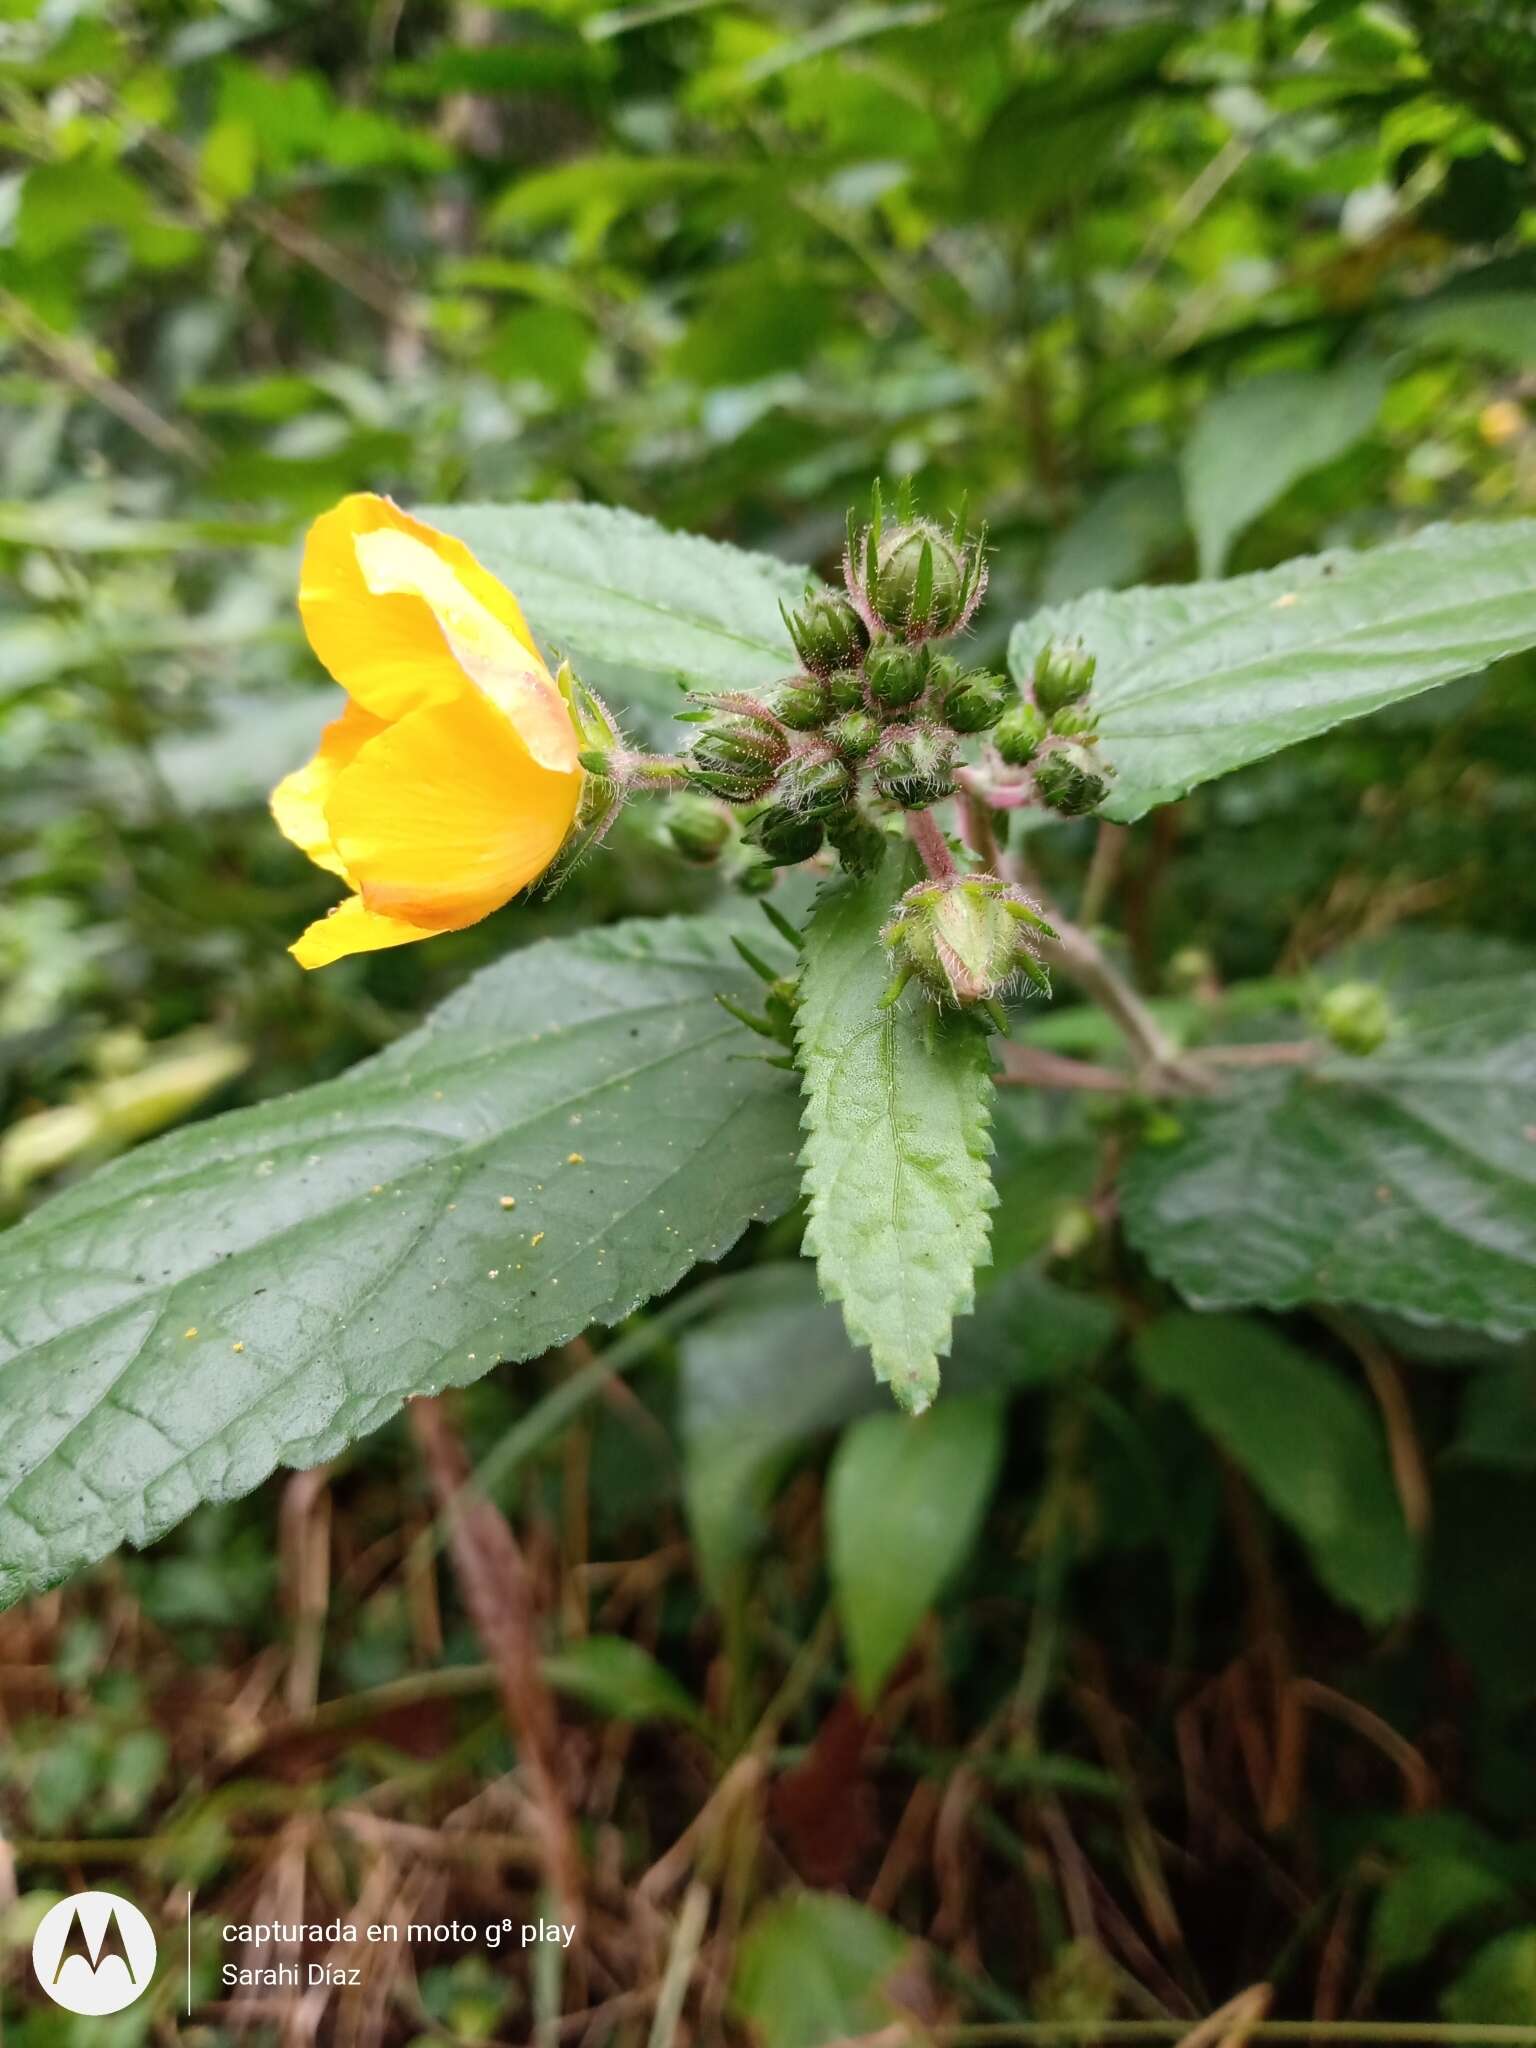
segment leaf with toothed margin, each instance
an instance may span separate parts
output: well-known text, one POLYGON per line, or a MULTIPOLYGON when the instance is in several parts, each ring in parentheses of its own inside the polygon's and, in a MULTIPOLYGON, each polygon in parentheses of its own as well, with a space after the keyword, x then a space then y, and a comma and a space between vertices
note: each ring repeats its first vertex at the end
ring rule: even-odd
POLYGON ((938 1391, 940 1358, 948 1353, 954 1317, 972 1307, 974 1269, 988 1258, 988 1212, 995 1199, 988 1163, 992 1060, 987 1037, 972 1016, 940 1010, 912 990, 890 1007, 881 1004, 891 973, 879 934, 897 897, 917 873, 911 849, 897 848, 873 875, 826 886, 806 934, 797 1023, 799 1062, 805 1081, 805 1183, 810 1206, 806 1239, 827 1296, 840 1302, 850 1337, 870 1349, 877 1377, 890 1383, 902 1406, 920 1413, 938 1391))
POLYGON ((723 918, 630 923, 532 946, 483 971, 407 1037, 332 1083, 192 1126, 130 1154, 56 1198, 0 1239, 0 1606, 55 1583, 119 1545, 156 1538, 200 1502, 244 1494, 278 1465, 314 1466, 383 1422, 409 1397, 474 1380, 499 1360, 529 1357, 627 1313, 729 1247, 751 1220, 780 1214, 796 1194, 795 1091, 717 1004, 717 991, 748 999, 757 986, 734 953, 723 918))
POLYGON ((1536 645, 1536 520, 1435 525, 1403 541, 1360 552, 1337 550, 1226 580, 1088 594, 1037 613, 1013 629, 1009 666, 1022 681, 1046 640, 1079 634, 1098 660, 1092 695, 1103 753, 1118 777, 1102 814, 1125 823, 1215 777, 1536 645))

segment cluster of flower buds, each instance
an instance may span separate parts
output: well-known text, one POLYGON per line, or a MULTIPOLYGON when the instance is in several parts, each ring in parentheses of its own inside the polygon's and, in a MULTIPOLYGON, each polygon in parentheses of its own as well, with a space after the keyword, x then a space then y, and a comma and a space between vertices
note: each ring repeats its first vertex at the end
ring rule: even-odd
POLYGON ((1057 934, 1023 891, 985 873, 921 881, 899 898, 894 915, 881 934, 896 972, 885 999, 891 1003, 914 976, 941 1005, 960 1006, 991 1002, 1019 980, 1040 993, 1049 994, 1049 975, 1038 954, 1038 938, 1057 934))
POLYGON ((1016 769, 1029 768, 1039 800, 1066 816, 1079 816, 1095 810, 1107 797, 1113 772, 1101 756, 1097 742, 1097 721, 1089 702, 1097 660, 1077 638, 1045 643, 1037 656, 1029 683, 993 729, 992 743, 1004 763, 1016 769))
POLYGON ((772 866, 799 863, 829 842, 855 872, 877 861, 885 838, 865 805, 923 810, 954 793, 960 741, 994 728, 1015 700, 1008 681, 936 650, 934 643, 964 628, 987 582, 982 537, 967 537, 962 522, 946 530, 914 517, 904 493, 895 524, 886 524, 877 488, 868 524, 850 528, 843 593, 813 592, 785 619, 802 671, 757 694, 725 693, 706 698, 685 763, 693 786, 736 806, 751 807, 746 836, 772 866))

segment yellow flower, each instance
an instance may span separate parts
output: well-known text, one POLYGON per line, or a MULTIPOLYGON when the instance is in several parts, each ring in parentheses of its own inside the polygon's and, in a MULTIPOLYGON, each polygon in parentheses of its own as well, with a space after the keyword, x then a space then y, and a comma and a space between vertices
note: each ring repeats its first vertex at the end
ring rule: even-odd
POLYGON ((355 494, 321 517, 308 533, 298 603, 313 652, 348 693, 347 709, 325 731, 315 757, 276 788, 271 807, 280 829, 315 862, 342 877, 355 893, 305 931, 291 950, 304 968, 466 927, 498 908, 550 866, 572 829, 584 787, 576 727, 514 597, 461 543, 372 494, 355 494))

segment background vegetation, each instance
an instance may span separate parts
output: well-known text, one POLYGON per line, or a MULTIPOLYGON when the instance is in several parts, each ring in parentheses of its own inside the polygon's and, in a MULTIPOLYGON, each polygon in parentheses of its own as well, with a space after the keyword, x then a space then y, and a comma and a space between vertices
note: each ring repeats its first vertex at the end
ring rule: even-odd
MULTIPOLYGON (((448 1423, 401 1419, 322 1472, 285 1477, 0 1618, 0 1966, 17 2042, 291 2039, 823 2043, 890 2025, 894 1999, 932 2027, 1095 2041, 1113 2019, 1170 2039, 1234 1996, 1346 2042, 1368 2021, 1536 2021, 1534 1349, 1520 1341, 1342 1311, 1194 1318, 1126 1246, 1108 1192, 1128 1112, 1013 1088, 1001 1104, 997 1281, 960 1341, 921 1461, 798 1261, 792 1216, 600 1342, 491 1372, 455 1411, 497 1513, 449 1557, 436 1505, 458 1449, 448 1423), (171 1929, 195 1891, 198 2019, 179 2020, 176 1975, 115 2022, 74 2023, 31 2002, 25 1948, 47 1899, 89 1881, 121 1886, 171 1929), (468 1922, 477 1936, 373 1955, 362 1990, 272 2003, 216 1983, 225 1920, 347 1914, 468 1922), (485 1927, 557 1917, 574 1868, 587 1906, 581 1944, 486 1953, 485 1927), (501 1698, 503 1628, 537 1631, 553 1695, 501 1698)), ((879 471, 988 518, 995 554, 981 652, 1034 604, 1530 508, 1535 493, 1536 35, 1522 0, 744 4, 446 6, 389 0, 4 0, 0 21, 0 1216, 168 1123, 335 1073, 396 1036, 473 967, 552 928, 703 900, 715 885, 672 855, 642 806, 564 893, 458 936, 301 977, 282 949, 335 893, 270 827, 263 793, 306 752, 322 714, 292 608, 295 536, 344 490, 371 486, 411 503, 588 497, 830 569, 848 504, 879 471)), ((1345 972, 1430 991, 1526 966, 1535 913, 1533 667, 1528 657, 1262 763, 1130 828, 1067 823, 1040 835, 1039 865, 1181 1032, 1221 1005, 1315 1000, 1345 972)), ((1064 996, 1037 1024, 1041 1048, 1095 1054, 1102 1021, 1064 996)), ((1321 1150, 1275 1191, 1278 1230, 1327 1183, 1321 1150)))

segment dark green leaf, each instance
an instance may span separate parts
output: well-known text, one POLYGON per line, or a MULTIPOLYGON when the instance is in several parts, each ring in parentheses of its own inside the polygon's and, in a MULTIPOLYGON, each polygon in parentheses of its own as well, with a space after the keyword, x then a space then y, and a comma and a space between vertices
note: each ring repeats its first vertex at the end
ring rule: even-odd
POLYGON ((1368 1401, 1336 1372, 1257 1321, 1180 1314, 1152 1323, 1136 1340, 1136 1362, 1152 1386, 1183 1401, 1305 1543, 1320 1579, 1334 1596, 1379 1626, 1408 1610, 1415 1596, 1417 1557, 1392 1481, 1383 1432, 1368 1401))
POLYGON ((1172 1144, 1142 1147, 1130 1162, 1122 1188, 1122 1214, 1131 1239, 1188 1300, 1201 1307, 1290 1307, 1310 1301, 1352 1302, 1426 1321, 1443 1321, 1515 1337, 1536 1324, 1536 968, 1495 965, 1400 997, 1400 1030, 1367 1058, 1334 1053, 1308 1068, 1232 1085, 1220 1098, 1178 1106, 1179 1136, 1172 1144))
POLYGON ((0 1242, 0 1601, 49 1584, 127 1540, 148 1542, 200 1502, 245 1492, 279 1463, 311 1466, 382 1423, 407 1396, 473 1380, 501 1358, 529 1357, 595 1323, 612 1323, 730 1245, 750 1219, 779 1212, 794 1196, 794 1096, 782 1074, 751 1057, 714 993, 754 991, 719 922, 679 919, 614 927, 520 951, 474 979, 415 1033, 333 1083, 187 1129, 129 1156, 47 1205, 0 1242))
POLYGON ((692 1723, 699 1721, 698 1710, 684 1687, 639 1644, 623 1636, 593 1634, 541 1659, 542 1674, 551 1686, 605 1716, 629 1721, 670 1720, 692 1723))

